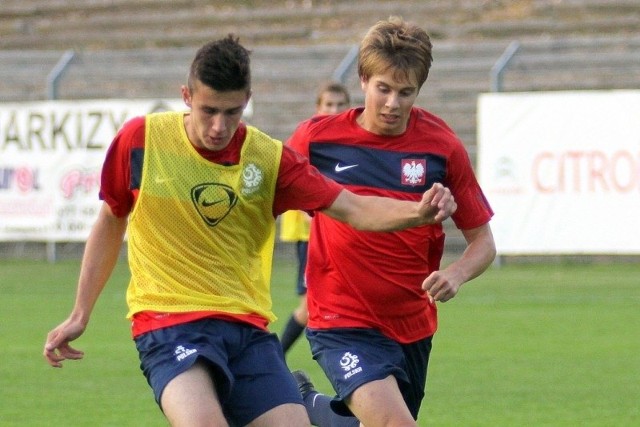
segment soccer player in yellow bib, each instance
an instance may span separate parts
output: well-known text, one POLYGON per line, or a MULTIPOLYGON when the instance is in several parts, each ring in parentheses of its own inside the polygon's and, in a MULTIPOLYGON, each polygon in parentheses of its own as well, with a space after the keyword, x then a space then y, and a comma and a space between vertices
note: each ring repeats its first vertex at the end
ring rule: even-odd
POLYGON ((288 370, 278 337, 267 329, 273 320, 270 281, 276 217, 286 210, 320 211, 360 229, 382 231, 441 222, 454 212, 457 206, 448 189, 440 184, 428 190, 419 202, 358 196, 320 174, 305 158, 257 129, 242 122, 241 117, 251 95, 249 52, 232 35, 204 45, 196 54, 190 68, 188 80, 181 90, 188 111, 156 113, 128 120, 113 140, 103 164, 100 195, 104 202, 87 241, 79 277, 74 307, 68 317, 47 335, 43 355, 52 367, 62 367, 62 361, 80 359, 85 354, 70 343, 82 335, 87 327, 94 306, 117 261, 125 233, 128 237, 128 258, 131 276, 126 295, 133 338, 140 357, 140 366, 165 417, 172 426, 310 426, 295 379, 288 370))

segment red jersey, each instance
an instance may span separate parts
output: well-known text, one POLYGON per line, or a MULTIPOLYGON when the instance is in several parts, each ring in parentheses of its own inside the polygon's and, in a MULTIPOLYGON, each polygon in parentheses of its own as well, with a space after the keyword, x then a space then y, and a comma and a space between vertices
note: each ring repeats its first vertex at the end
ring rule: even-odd
MULTIPOLYGON (((427 297, 421 286, 424 279, 438 268, 443 254, 445 236, 441 224, 422 226, 394 232, 364 232, 319 213, 313 218, 306 272, 308 290, 307 299, 310 316, 308 326, 317 329, 344 327, 375 328, 398 342, 408 343, 433 335, 437 327, 436 306, 427 297)), ((425 110, 413 108, 405 134, 390 137, 372 134, 355 123, 363 108, 355 108, 337 115, 314 117, 300 124, 287 144, 305 156, 325 175, 357 194, 385 196, 405 200, 419 201, 425 191, 437 182, 449 187, 459 207, 452 218, 458 228, 469 229, 488 223, 493 213, 476 180, 465 148, 445 122, 425 110)))
MULTIPOLYGON (((137 117, 126 123, 115 137, 107 153, 102 171, 100 196, 110 207, 116 216, 125 217, 131 212, 137 199, 141 182, 145 143, 145 117, 137 117)), ((298 210, 313 211, 325 209, 331 205, 343 187, 328 179, 311 166, 306 158, 287 147, 283 147, 278 173, 273 208, 274 217, 288 210, 298 210)), ((166 313, 141 312, 134 315, 132 328, 134 336, 151 330, 205 317, 213 317, 249 323, 262 328, 266 328, 267 320, 257 315, 238 315, 214 312, 166 313)), ((226 150, 216 152, 198 150, 203 157, 218 164, 229 165, 238 164, 242 147, 247 131, 246 127, 242 122, 226 150)))

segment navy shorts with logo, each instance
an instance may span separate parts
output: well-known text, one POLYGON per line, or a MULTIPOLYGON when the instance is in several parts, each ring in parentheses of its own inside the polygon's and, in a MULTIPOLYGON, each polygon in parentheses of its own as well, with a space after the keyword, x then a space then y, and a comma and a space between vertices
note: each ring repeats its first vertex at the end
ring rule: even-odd
POLYGON ((401 344, 385 336, 376 330, 359 328, 340 328, 328 330, 314 330, 307 328, 306 334, 310 344, 313 357, 321 366, 337 394, 331 403, 332 410, 340 415, 353 415, 344 402, 357 388, 369 382, 383 379, 392 374, 397 380, 400 390, 409 409, 416 420, 425 391, 428 362, 432 344, 432 336, 409 344, 401 344))
POLYGON ((196 321, 148 332, 135 339, 143 372, 154 392, 155 398, 160 406, 162 391, 171 380, 191 367, 197 359, 204 360, 209 367, 227 420, 233 425, 245 425, 269 410, 282 404, 291 403, 302 404, 302 399, 296 383, 286 364, 280 343, 276 335, 245 324, 215 319, 203 319, 196 321))

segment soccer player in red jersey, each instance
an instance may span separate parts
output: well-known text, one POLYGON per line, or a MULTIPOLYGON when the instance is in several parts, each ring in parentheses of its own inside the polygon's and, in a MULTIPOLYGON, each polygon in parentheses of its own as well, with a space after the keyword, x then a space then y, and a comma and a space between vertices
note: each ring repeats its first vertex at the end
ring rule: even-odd
MULTIPOLYGON (((414 426, 424 394, 431 341, 437 327, 436 302, 445 302, 456 296, 463 284, 481 274, 494 261, 496 250, 489 222, 493 213, 478 184, 464 146, 443 120, 413 104, 427 78, 432 61, 431 42, 424 30, 395 16, 371 27, 360 45, 358 71, 366 105, 333 116, 315 117, 301 124, 287 142, 308 159, 323 174, 357 194, 391 197, 407 201, 421 199, 421 193, 438 182, 451 190, 459 209, 451 217, 466 239, 467 246, 460 258, 444 268, 440 266, 445 240, 442 224, 433 224, 385 233, 373 233, 356 229, 323 214, 316 215, 312 222, 306 274, 309 315, 307 334, 313 356, 329 378, 337 394, 330 406, 341 415, 354 414, 365 427, 393 425, 414 426)), ((304 372, 295 372, 312 422, 320 427, 332 425, 327 396, 318 395, 304 372)), ((357 421, 345 419, 343 425, 355 425, 357 421)))

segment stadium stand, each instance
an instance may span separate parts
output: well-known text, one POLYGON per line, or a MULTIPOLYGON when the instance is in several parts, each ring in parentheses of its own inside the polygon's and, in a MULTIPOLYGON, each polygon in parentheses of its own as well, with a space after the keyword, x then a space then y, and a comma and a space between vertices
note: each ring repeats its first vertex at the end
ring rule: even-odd
MULTIPOLYGON (((496 1, 455 0, 414 1, 326 0, 226 0, 213 2, 201 0, 4 0, 0 15, 0 95, 5 102, 46 99, 50 92, 46 84, 47 75, 64 52, 73 50, 75 54, 60 82, 56 96, 63 99, 175 96, 185 74, 184 68, 195 48, 208 39, 234 31, 252 48, 255 73, 254 123, 278 138, 285 139, 298 121, 313 112, 307 100, 319 81, 328 78, 371 23, 397 13, 427 27, 434 38, 434 67, 418 102, 446 118, 473 152, 475 142, 475 104, 478 93, 491 90, 490 72, 496 61, 514 39, 521 44, 504 75, 502 91, 630 88, 638 86, 640 69, 640 3, 636 0, 548 0, 496 1)), ((355 72, 352 68, 346 76, 358 102, 359 90, 355 72)))
MULTIPOLYGON (((61 99, 138 98, 178 97, 188 64, 198 46, 209 39, 235 32, 253 50, 254 90, 252 123, 279 139, 286 139, 297 123, 314 112, 311 97, 320 81, 329 79, 370 25, 395 13, 425 26, 434 40, 434 66, 417 102, 447 120, 465 143, 473 159, 476 140, 476 105, 478 94, 496 89, 490 73, 503 53, 517 46, 501 77, 499 90, 514 91, 626 89, 640 87, 640 2, 636 0, 434 0, 430 1, 312 0, 92 0, 3 0, 0 10, 0 98, 4 103, 47 99, 53 93, 47 83, 49 74, 66 52, 74 52, 54 94, 61 99)), ((362 101, 355 69, 349 68, 344 81, 352 89, 356 104, 362 101)))
POLYGON ((200 44, 204 40, 241 29, 244 40, 254 45, 338 43, 356 42, 371 23, 390 14, 399 14, 426 24, 436 39, 500 39, 551 34, 555 36, 600 33, 635 33, 638 27, 638 2, 634 0, 528 0, 512 1, 490 0, 435 0, 427 1, 405 0, 385 1, 351 0, 221 0, 214 2, 206 0, 4 0, 0 15, 1 47, 61 49, 99 48, 106 49, 191 46, 200 44))

